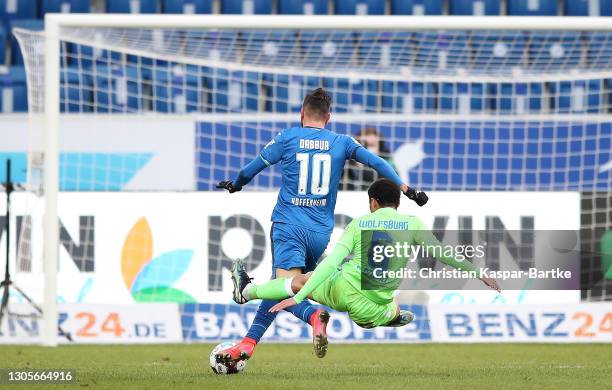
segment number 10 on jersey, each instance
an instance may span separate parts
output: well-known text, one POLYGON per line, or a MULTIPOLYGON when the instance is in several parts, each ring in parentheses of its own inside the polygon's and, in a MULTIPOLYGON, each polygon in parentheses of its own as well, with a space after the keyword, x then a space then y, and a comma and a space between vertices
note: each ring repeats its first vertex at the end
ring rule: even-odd
POLYGON ((308 194, 307 190, 309 178, 310 175, 310 193, 314 195, 319 195, 323 196, 329 194, 329 185, 331 173, 331 156, 326 153, 319 153, 311 155, 308 153, 296 153, 296 159, 300 165, 298 189, 298 194, 303 195, 308 194))

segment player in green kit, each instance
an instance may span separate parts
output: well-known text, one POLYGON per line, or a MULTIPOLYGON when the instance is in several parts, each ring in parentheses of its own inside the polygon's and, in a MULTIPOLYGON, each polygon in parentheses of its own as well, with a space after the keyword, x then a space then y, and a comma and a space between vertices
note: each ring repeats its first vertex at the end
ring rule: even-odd
MULTIPOLYGON (((404 215, 397 212, 400 200, 400 188, 389 179, 379 179, 371 185, 368 192, 371 213, 353 220, 346 228, 342 236, 330 254, 318 265, 313 273, 299 275, 292 278, 279 278, 260 285, 252 284, 239 259, 233 268, 241 271, 233 276, 238 290, 233 296, 242 296, 244 300, 267 299, 276 300, 287 298, 271 308, 270 312, 276 312, 297 304, 308 298, 341 312, 347 312, 353 321, 362 327, 369 328, 380 326, 402 326, 411 322, 415 317, 411 312, 401 310, 393 298, 394 291, 399 287, 399 278, 377 278, 372 288, 363 288, 362 275, 375 275, 374 268, 384 265, 387 270, 398 270, 406 265, 409 258, 398 256, 381 256, 373 262, 373 247, 382 243, 405 242, 409 244, 439 245, 439 242, 417 217, 404 215), (352 253, 352 259, 343 263, 344 259, 352 253), (362 246, 362 239, 368 241, 362 246)), ((470 262, 457 260, 453 257, 440 255, 438 260, 457 269, 465 271, 478 271, 470 262)), ((484 277, 479 279, 493 289, 500 291, 497 281, 484 277)), ((327 344, 325 339, 323 344, 326 349, 327 344)))

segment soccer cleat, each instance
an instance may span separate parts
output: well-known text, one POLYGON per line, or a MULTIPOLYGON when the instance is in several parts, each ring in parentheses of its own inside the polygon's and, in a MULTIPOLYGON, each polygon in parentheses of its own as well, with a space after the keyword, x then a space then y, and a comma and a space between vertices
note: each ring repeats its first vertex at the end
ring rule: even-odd
POLYGON ((231 277, 233 284, 233 300, 239 304, 245 304, 248 300, 242 293, 244 289, 252 280, 248 275, 243 261, 241 259, 237 259, 232 262, 231 273, 231 277))
POLYGON ((414 320, 415 317, 413 313, 407 310, 400 310, 400 313, 397 318, 387 325, 387 326, 392 327, 399 327, 404 326, 410 323, 414 320))
POLYGON ((215 357, 217 363, 226 364, 231 364, 238 361, 248 360, 253 354, 256 343, 254 341, 250 342, 243 339, 241 342, 235 345, 216 354, 215 357))
POLYGON ((310 322, 313 329, 313 342, 314 352, 317 357, 322 358, 326 355, 328 348, 328 342, 326 332, 326 327, 329 321, 330 316, 328 312, 322 309, 318 309, 311 317, 311 321, 310 322))

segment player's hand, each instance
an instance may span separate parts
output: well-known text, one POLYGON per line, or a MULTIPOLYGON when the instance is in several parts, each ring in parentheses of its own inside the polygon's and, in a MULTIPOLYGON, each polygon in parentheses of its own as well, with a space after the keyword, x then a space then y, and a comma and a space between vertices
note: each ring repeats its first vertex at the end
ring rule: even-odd
POLYGON ((229 191, 229 193, 233 193, 241 190, 243 188, 241 187, 236 187, 234 186, 232 181, 230 180, 225 180, 227 181, 222 181, 217 184, 216 188, 221 189, 225 189, 229 191))
POLYGON ((479 278, 483 283, 492 289, 493 289, 499 293, 501 293, 501 289, 499 285, 495 279, 486 277, 482 277, 480 278, 479 278))
POLYGON ((297 305, 297 304, 294 298, 292 297, 293 298, 288 298, 278 303, 269 309, 269 312, 273 313, 281 311, 289 307, 297 305))
POLYGON ((417 205, 421 207, 427 203, 428 201, 428 196, 424 193, 426 192, 419 191, 417 192, 414 188, 408 187, 406 191, 404 193, 408 198, 414 201, 417 205))

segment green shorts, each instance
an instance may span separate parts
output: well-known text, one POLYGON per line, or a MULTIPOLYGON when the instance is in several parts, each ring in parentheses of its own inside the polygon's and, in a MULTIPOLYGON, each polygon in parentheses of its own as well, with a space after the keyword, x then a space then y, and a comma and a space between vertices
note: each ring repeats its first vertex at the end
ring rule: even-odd
POLYGON ((312 293, 314 300, 337 311, 344 312, 348 312, 350 318, 358 325, 364 328, 371 328, 386 325, 396 317, 397 313, 397 305, 394 301, 386 304, 379 304, 374 302, 363 295, 354 287, 341 275, 341 271, 337 271, 317 288, 312 293))

